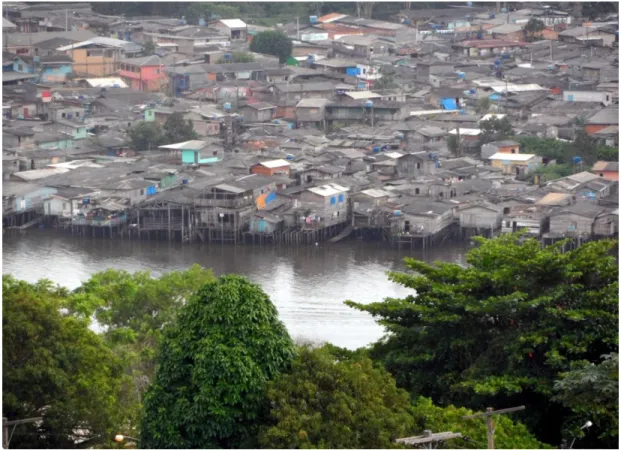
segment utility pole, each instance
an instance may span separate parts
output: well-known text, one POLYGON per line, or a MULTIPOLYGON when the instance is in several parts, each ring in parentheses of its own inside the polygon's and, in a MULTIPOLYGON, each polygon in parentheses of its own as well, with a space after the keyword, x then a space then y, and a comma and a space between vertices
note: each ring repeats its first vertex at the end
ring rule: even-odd
POLYGON ((433 433, 429 430, 424 430, 423 435, 411 437, 395 439, 397 443, 403 443, 407 445, 422 445, 426 449, 432 449, 436 447, 432 444, 451 439, 458 438, 462 437, 461 433, 445 432, 437 433, 433 433))
POLYGON ((68 31, 68 10, 65 10, 65 31, 68 31))
POLYGON ((299 42, 300 38, 300 32, 299 21, 299 17, 296 17, 297 31, 297 39, 299 42))
POLYGON ((9 449, 10 442, 13 432, 9 436, 9 426, 13 426, 13 430, 18 425, 31 423, 40 421, 44 418, 41 417, 33 417, 35 418, 30 418, 12 421, 9 421, 5 418, 3 418, 3 428, 4 440, 3 438, 4 449, 9 449))
POLYGON ((524 410, 526 406, 520 406, 516 407, 499 410, 494 410, 490 407, 487 408, 485 413, 476 414, 462 417, 465 419, 473 419, 485 417, 486 419, 487 427, 488 449, 494 449, 494 435, 495 429, 493 420, 493 416, 496 415, 505 414, 524 410))

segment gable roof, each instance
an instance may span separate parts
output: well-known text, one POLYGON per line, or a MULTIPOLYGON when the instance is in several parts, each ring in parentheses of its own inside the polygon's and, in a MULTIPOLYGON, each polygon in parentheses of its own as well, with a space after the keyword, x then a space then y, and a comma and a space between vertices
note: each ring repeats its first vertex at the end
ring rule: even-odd
POLYGON ((120 61, 121 63, 130 64, 137 66, 156 66, 163 65, 164 63, 161 58, 157 55, 152 55, 138 58, 125 58, 120 61))
POLYGON ((66 51, 83 47, 94 45, 106 47, 117 48, 123 49, 127 51, 138 51, 142 49, 142 46, 139 45, 132 42, 111 38, 98 36, 94 37, 81 42, 73 43, 69 45, 62 47, 57 48, 58 51, 66 51))

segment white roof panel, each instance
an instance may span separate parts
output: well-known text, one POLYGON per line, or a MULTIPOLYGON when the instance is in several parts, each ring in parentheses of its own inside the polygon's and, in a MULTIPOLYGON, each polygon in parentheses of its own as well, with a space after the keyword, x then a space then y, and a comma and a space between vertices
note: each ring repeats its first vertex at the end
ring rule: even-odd
POLYGON ((478 122, 488 120, 494 118, 500 120, 506 116, 506 114, 486 114, 486 115, 482 117, 478 122))
POLYGON ((491 160, 513 161, 518 162, 522 162, 527 161, 535 157, 535 154, 521 154, 501 153, 497 153, 488 158, 491 160))
MULTIPOLYGON (((481 130, 480 129, 460 128, 459 129, 459 134, 465 136, 477 136, 481 134, 481 130)), ((449 134, 456 135, 457 133, 457 129, 449 130, 449 134)))
POLYGON ((266 161, 259 163, 263 166, 269 168, 274 168, 281 167, 290 166, 290 163, 287 161, 282 159, 278 159, 276 160, 266 161))
POLYGON ((243 21, 239 19, 224 19, 219 21, 221 22, 221 23, 230 28, 246 28, 247 24, 243 21))
POLYGON ((113 87, 126 88, 130 87, 120 78, 89 78, 84 80, 92 87, 108 87, 112 88, 113 87))
POLYGON ((357 100, 362 99, 377 99, 381 98, 381 95, 375 93, 370 91, 352 91, 348 92, 345 92, 345 95, 357 100))
POLYGON ((184 149, 197 150, 202 148, 208 144, 204 141, 194 140, 190 140, 192 141, 188 141, 174 144, 159 146, 159 148, 174 149, 179 149, 183 150, 184 149))
POLYGON ((348 191, 348 189, 334 183, 331 183, 320 186, 307 189, 311 192, 321 196, 326 197, 346 192, 348 191))

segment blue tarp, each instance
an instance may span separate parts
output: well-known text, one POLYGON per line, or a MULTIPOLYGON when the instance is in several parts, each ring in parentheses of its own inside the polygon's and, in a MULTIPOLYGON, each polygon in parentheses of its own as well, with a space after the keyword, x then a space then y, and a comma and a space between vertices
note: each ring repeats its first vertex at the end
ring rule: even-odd
POLYGON ((458 109, 454 98, 443 98, 441 101, 442 109, 449 110, 456 110, 458 109))
POLYGON ((360 72, 359 68, 355 67, 349 67, 347 68, 346 69, 346 74, 349 76, 356 76, 360 74, 360 72))

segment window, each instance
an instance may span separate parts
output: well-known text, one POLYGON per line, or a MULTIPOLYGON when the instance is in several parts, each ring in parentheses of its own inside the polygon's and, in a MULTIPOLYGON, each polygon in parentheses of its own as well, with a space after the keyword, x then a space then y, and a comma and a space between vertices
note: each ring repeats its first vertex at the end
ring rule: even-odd
POLYGON ((421 164, 420 163, 416 163, 416 169, 420 169, 421 168, 421 164))
POLYGON ((338 202, 341 203, 345 202, 344 201, 344 196, 343 194, 339 194, 338 198, 338 202))
POLYGON ((415 194, 418 195, 420 194, 420 189, 418 188, 415 189, 415 194))
POLYGON ((442 192, 440 192, 439 197, 442 198, 444 197, 444 193, 442 192))
POLYGON ((65 118, 66 117, 66 113, 61 113, 61 118, 65 118))
MULTIPOLYGON (((510 213, 510 209, 509 207, 505 207, 504 209, 503 207, 503 214, 508 214, 510 213)), ((509 222, 506 223, 509 224, 509 222)), ((507 226, 509 226, 508 224, 507 226)))
POLYGON ((76 117, 80 117, 80 113, 78 112, 75 113, 76 117))
POLYGON ((63 202, 63 211, 67 209, 67 203, 63 202))
POLYGON ((605 175, 602 173, 600 173, 599 176, 602 177, 605 175))
POLYGON ((91 56, 91 52, 89 51, 85 52, 87 53, 87 57, 91 56))
POLYGON ((335 205, 336 203, 336 197, 331 197, 330 199, 330 203, 331 205, 335 205))
POLYGON ((21 71, 19 72, 23 71, 23 66, 22 64, 18 64, 18 71, 21 71))
POLYGON ((142 189, 141 188, 140 193, 141 196, 144 195, 144 189, 142 189))

